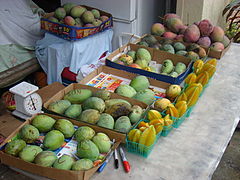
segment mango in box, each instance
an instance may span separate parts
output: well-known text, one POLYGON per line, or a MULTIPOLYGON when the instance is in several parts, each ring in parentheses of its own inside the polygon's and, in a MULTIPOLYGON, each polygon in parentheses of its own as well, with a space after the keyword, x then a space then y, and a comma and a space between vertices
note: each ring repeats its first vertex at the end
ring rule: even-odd
POLYGON ((187 102, 185 101, 178 101, 175 105, 175 106, 177 109, 179 113, 179 117, 182 117, 185 113, 187 110, 187 102))
POLYGON ((150 146, 155 142, 156 136, 156 131, 153 125, 152 125, 150 126, 148 127, 150 128, 145 129, 143 133, 142 133, 140 137, 139 144, 142 144, 146 146, 150 146))
POLYGON ((204 62, 203 61, 199 59, 200 60, 196 60, 193 65, 194 71, 194 73, 197 73, 195 74, 199 73, 199 72, 202 68, 204 64, 204 62))
POLYGON ((209 79, 209 73, 206 71, 201 73, 197 76, 196 83, 201 83, 203 87, 208 83, 209 79))
POLYGON ((186 78, 185 80, 184 80, 186 84, 191 84, 196 82, 197 77, 195 73, 190 73, 186 78))
POLYGON ((178 85, 170 85, 166 90, 166 95, 170 100, 174 100, 177 96, 179 96, 181 92, 181 87, 178 85))
POLYGON ((199 74, 206 71, 209 73, 209 78, 211 78, 215 72, 216 71, 216 67, 215 66, 211 64, 205 63, 202 68, 199 72, 199 74))
POLYGON ((177 109, 173 104, 169 104, 168 108, 167 106, 166 114, 168 114, 173 117, 178 118, 179 117, 179 113, 177 109))
POLYGON ((217 59, 212 59, 208 61, 204 64, 210 64, 216 67, 217 63, 217 59))
POLYGON ((148 119, 148 120, 152 121, 150 120, 158 119, 162 118, 162 116, 159 111, 155 110, 149 110, 147 115, 148 119))
POLYGON ((171 119, 169 114, 168 114, 163 118, 164 120, 164 126, 169 126, 173 124, 173 120, 171 119))
POLYGON ((142 133, 143 132, 138 129, 133 129, 128 133, 128 137, 129 141, 135 142, 138 143, 142 133))
POLYGON ((165 110, 168 106, 170 103, 171 105, 171 101, 169 99, 165 98, 160 98, 162 99, 157 99, 159 100, 155 101, 154 106, 154 108, 159 109, 157 110, 161 111, 165 110))
POLYGON ((202 90, 202 85, 199 83, 193 83, 195 84, 191 84, 185 91, 185 93, 188 98, 187 102, 187 106, 190 107, 196 104, 197 101, 199 97, 202 90))
POLYGON ((176 102, 183 101, 187 101, 188 98, 187 97, 185 93, 186 92, 182 92, 178 97, 176 102))
POLYGON ((164 119, 162 118, 160 119, 156 119, 149 122, 150 127, 152 125, 153 125, 156 131, 156 135, 157 134, 163 130, 164 123, 164 119))

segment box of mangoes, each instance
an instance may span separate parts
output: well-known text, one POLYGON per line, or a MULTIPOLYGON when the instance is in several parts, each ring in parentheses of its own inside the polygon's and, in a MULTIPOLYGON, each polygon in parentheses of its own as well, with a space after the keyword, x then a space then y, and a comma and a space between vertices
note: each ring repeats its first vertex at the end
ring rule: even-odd
POLYGON ((41 20, 41 29, 42 29, 57 36, 67 40, 78 40, 103 31, 112 27, 113 25, 112 19, 112 15, 108 13, 98 9, 91 7, 83 5, 77 5, 73 3, 66 3, 61 7, 57 8, 54 12, 46 14, 41 20))
MULTIPOLYGON (((43 110, 46 112, 59 115, 63 117, 67 117, 90 125, 99 126, 107 129, 114 132, 118 133, 119 137, 121 137, 121 141, 125 143, 126 134, 134 124, 138 122, 144 115, 146 109, 148 109, 148 105, 141 101, 120 95, 106 90, 93 87, 76 83, 70 85, 66 87, 62 90, 57 93, 43 104, 43 110)), ((145 93, 154 96, 154 93, 149 91, 145 93)))
POLYGON ((52 179, 67 180, 85 180, 90 178, 98 169, 106 159, 107 156, 117 148, 121 140, 117 133, 108 130, 100 127, 90 125, 59 116, 44 113, 40 113, 27 120, 20 126, 8 137, 5 140, 0 146, 0 157, 1 163, 29 172, 35 175, 43 176, 52 179))
POLYGON ((160 51, 156 49, 147 47, 143 47, 135 44, 128 44, 116 50, 107 57, 106 61, 106 65, 114 68, 119 69, 137 74, 143 75, 151 78, 166 82, 172 84, 180 84, 192 70, 193 62, 191 58, 166 52, 164 51, 160 51))

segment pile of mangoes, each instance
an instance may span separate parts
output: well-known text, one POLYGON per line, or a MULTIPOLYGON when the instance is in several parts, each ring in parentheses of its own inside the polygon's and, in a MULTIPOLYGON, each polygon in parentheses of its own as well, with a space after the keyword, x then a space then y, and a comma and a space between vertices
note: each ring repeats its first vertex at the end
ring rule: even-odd
POLYGON ((101 163, 112 146, 111 142, 109 138, 106 134, 102 133, 97 133, 91 128, 87 126, 75 127, 69 120, 63 119, 54 119, 51 117, 44 114, 39 114, 32 119, 31 124, 27 124, 23 126, 20 130, 18 134, 17 139, 13 139, 6 145, 4 150, 6 153, 19 158, 25 161, 29 162, 45 167, 53 167, 58 169, 79 171, 91 169, 92 167, 96 166, 101 163), (65 142, 66 144, 66 139, 73 139, 77 141, 76 153, 75 156, 79 158, 77 160, 74 156, 65 154, 58 158, 54 151, 61 147, 65 142), (43 143, 41 140, 40 136, 44 136, 43 143))

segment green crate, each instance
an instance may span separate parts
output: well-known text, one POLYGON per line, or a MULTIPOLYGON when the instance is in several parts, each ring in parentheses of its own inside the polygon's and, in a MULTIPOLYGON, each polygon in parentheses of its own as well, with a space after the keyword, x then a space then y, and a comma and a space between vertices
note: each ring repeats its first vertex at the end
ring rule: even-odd
POLYGON ((195 105, 193 106, 189 108, 188 108, 187 112, 186 117, 189 117, 191 115, 193 108, 194 110, 195 105))
MULTIPOLYGON (((151 152, 154 146, 161 135, 162 132, 159 132, 156 136, 156 138, 154 142, 151 146, 145 146, 145 145, 130 141, 129 140, 127 135, 126 139, 126 143, 125 146, 127 149, 127 151, 141 156, 147 158, 148 156, 151 152)), ((148 120, 144 119, 140 120, 132 129, 133 129, 137 128, 138 124, 143 121, 145 122, 149 122, 148 120)))
POLYGON ((133 153, 137 155, 143 156, 143 157, 147 158, 151 152, 153 148, 156 143, 156 140, 151 146, 147 146, 134 142, 132 142, 127 139, 126 141, 126 145, 125 145, 127 149, 127 151, 133 153))
POLYGON ((174 126, 170 125, 168 126, 164 126, 162 131, 161 136, 165 137, 169 135, 168 134, 172 131, 173 127, 174 126))
POLYGON ((174 128, 178 128, 187 117, 189 109, 187 109, 187 111, 181 116, 183 117, 177 118, 178 119, 174 122, 173 126, 174 128))

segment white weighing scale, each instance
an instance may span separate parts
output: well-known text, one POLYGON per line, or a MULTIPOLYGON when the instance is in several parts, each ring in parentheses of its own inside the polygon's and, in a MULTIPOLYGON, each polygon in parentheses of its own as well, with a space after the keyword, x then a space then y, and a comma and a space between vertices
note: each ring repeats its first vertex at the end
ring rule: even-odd
POLYGON ((12 112, 12 114, 25 120, 29 118, 33 115, 37 113, 41 112, 42 106, 42 100, 39 94, 36 93, 36 92, 39 88, 36 86, 26 82, 21 82, 23 83, 18 84, 10 89, 9 91, 14 94, 14 98, 16 103, 16 110, 12 112))

